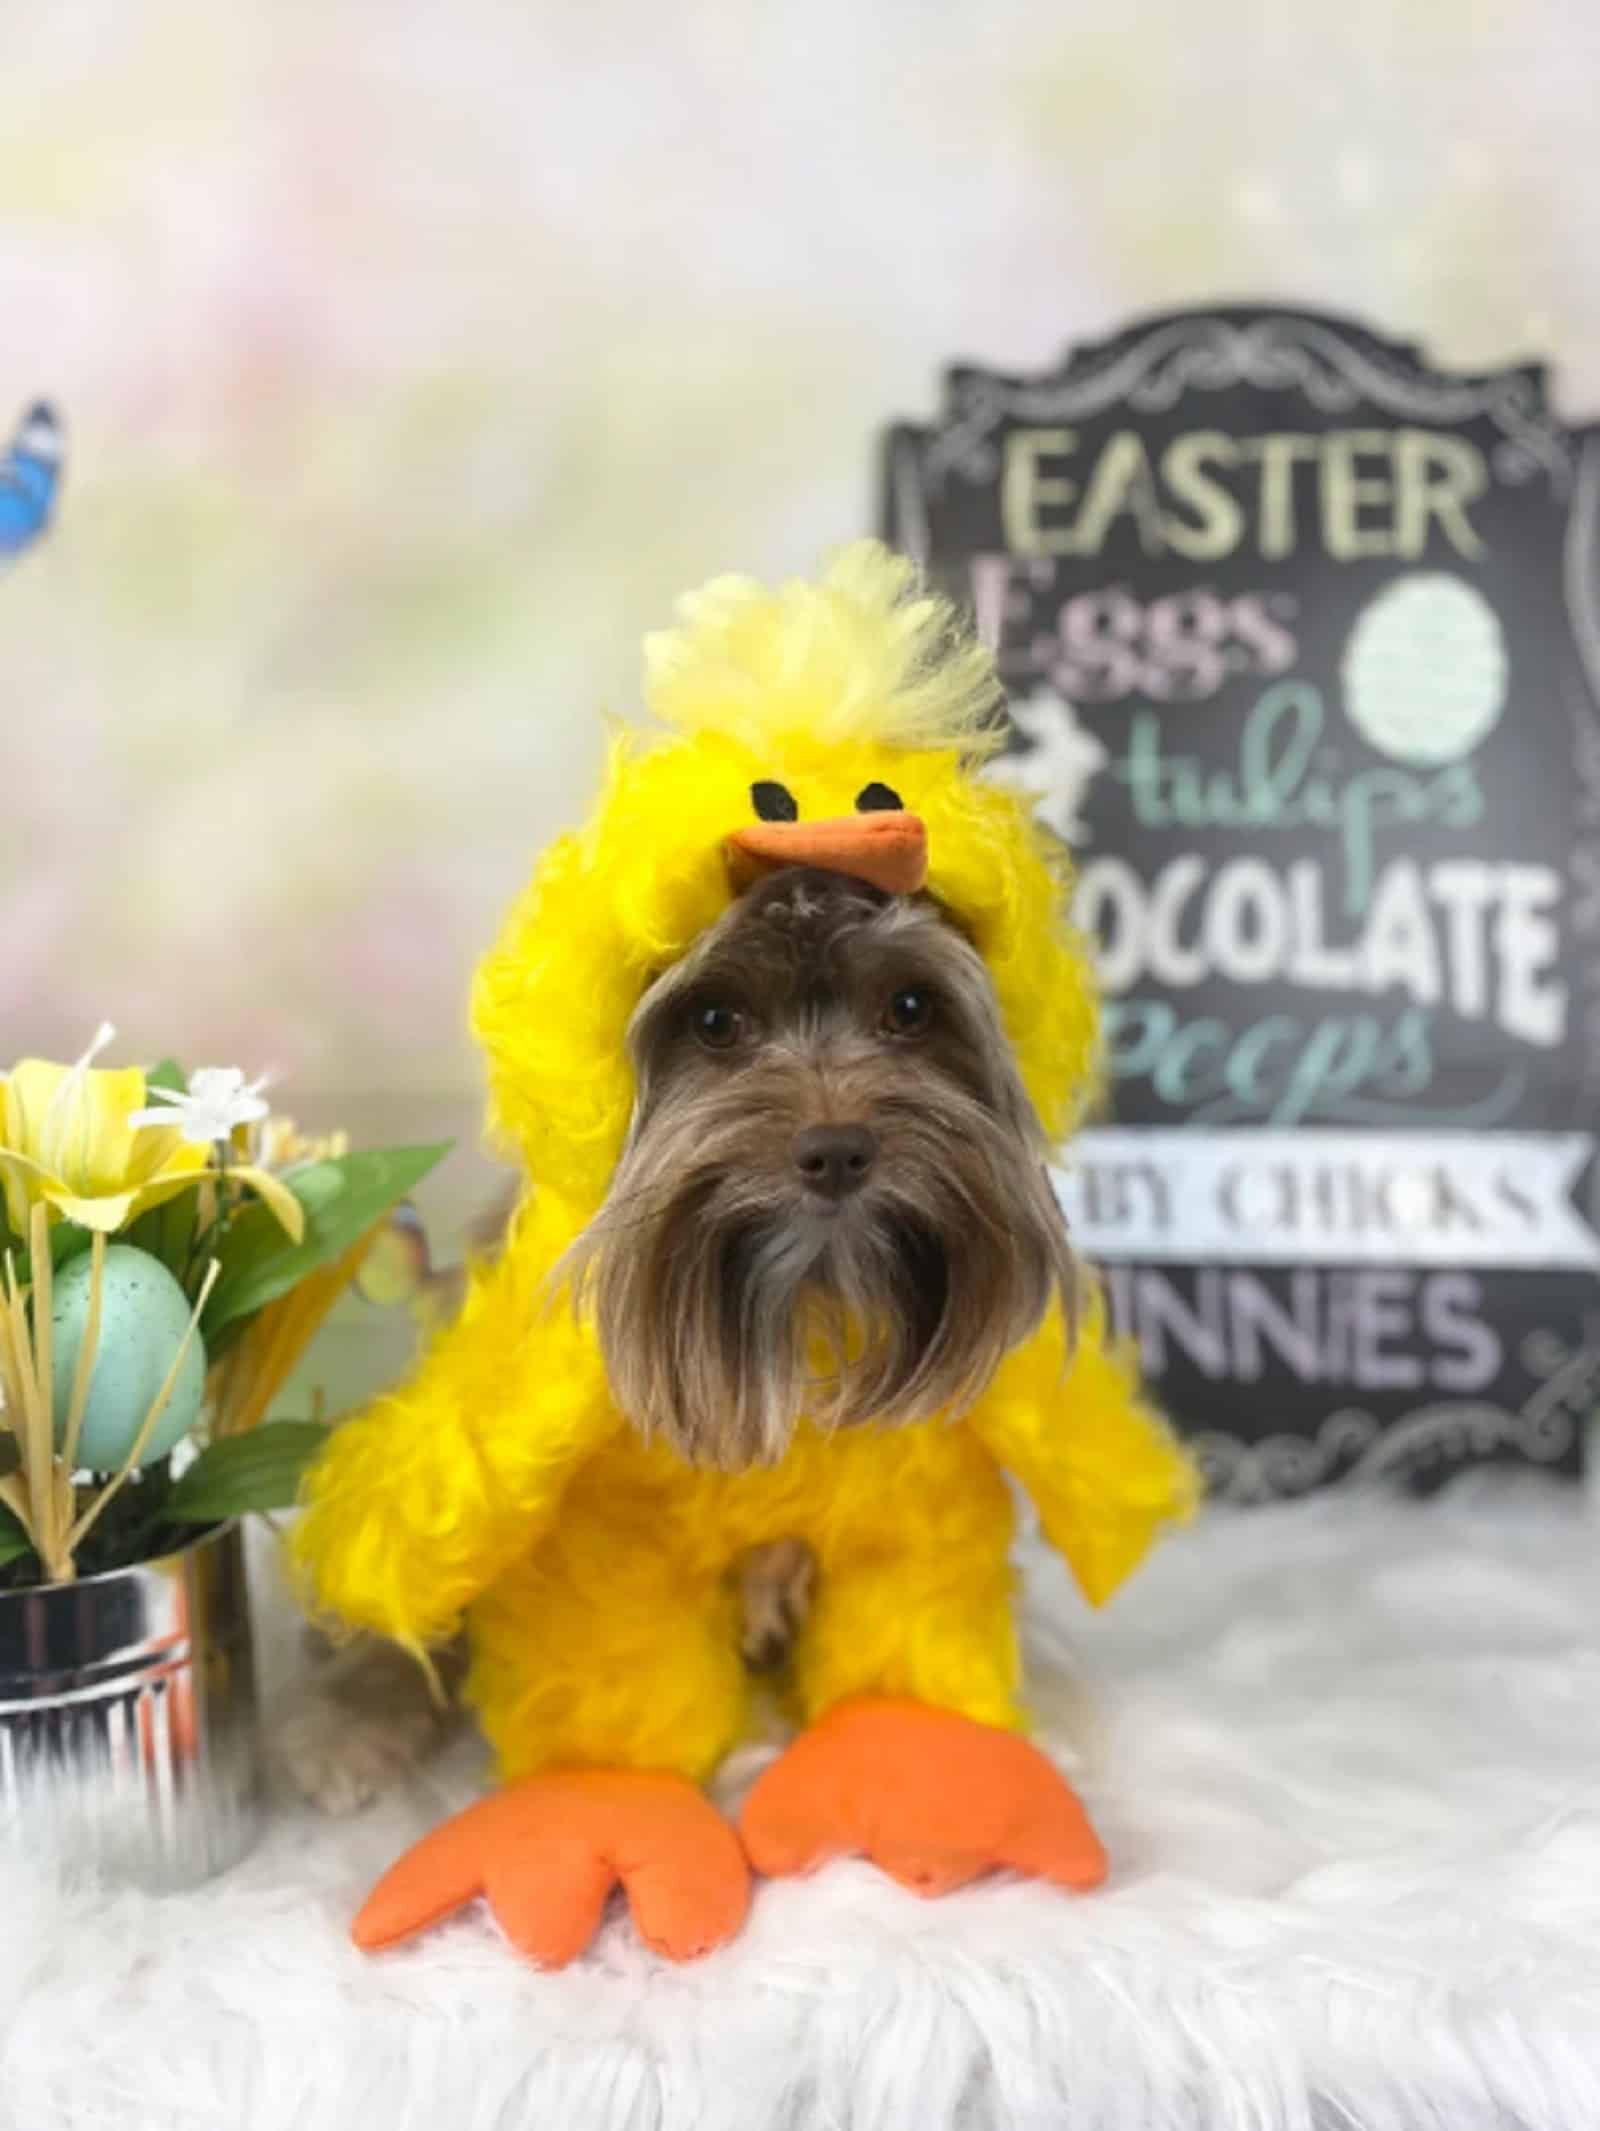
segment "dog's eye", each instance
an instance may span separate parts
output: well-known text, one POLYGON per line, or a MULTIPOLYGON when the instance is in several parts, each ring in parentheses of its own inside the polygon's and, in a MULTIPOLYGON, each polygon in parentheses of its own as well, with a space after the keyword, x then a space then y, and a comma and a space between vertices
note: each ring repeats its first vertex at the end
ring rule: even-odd
POLYGON ((758 819, 769 822, 792 822, 798 819, 798 807, 795 798, 783 784, 772 780, 757 780, 750 788, 751 801, 758 819))
POLYGON ((934 1019, 935 1005, 933 993, 917 987, 906 987, 896 992, 889 1001, 884 1014, 884 1025, 887 1032, 900 1038, 913 1038, 926 1034, 934 1019))
POLYGON ((874 781, 867 784, 857 796, 855 806, 857 811, 903 811, 903 800, 893 789, 881 781, 874 781))
POLYGON ((748 1017, 739 1008, 720 1002, 706 1002, 696 1007, 692 1014, 692 1027, 697 1041, 707 1049, 723 1051, 733 1049, 743 1040, 748 1028, 748 1017))

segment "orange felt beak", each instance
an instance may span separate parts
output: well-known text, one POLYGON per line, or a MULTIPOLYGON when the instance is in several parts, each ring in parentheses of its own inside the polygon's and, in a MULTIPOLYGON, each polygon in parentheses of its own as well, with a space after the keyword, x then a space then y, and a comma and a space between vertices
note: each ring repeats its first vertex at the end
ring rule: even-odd
POLYGON ((811 866, 861 879, 889 894, 913 894, 924 886, 928 870, 927 833, 921 817, 902 810, 882 810, 817 821, 754 822, 727 838, 729 852, 766 867, 811 866))

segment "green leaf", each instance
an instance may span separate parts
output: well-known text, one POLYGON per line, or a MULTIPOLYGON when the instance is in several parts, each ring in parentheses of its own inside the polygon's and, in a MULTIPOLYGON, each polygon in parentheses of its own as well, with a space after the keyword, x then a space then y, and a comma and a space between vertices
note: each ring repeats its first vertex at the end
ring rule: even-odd
POLYGON ((333 1431, 329 1424, 306 1421, 282 1421, 263 1424, 253 1430, 215 1442, 203 1451, 176 1482, 165 1504, 166 1515, 183 1522, 215 1522, 250 1512, 284 1509, 294 1506, 301 1476, 333 1431))
POLYGON ((89 1249, 92 1242, 92 1231, 65 1219, 56 1222, 50 1230, 52 1269, 58 1271, 67 1263, 89 1249))
POLYGON ((160 1087, 183 1093, 187 1092, 187 1079, 184 1071, 177 1061, 169 1057, 162 1060, 146 1072, 145 1078, 147 1090, 160 1087))
POLYGON ((8 1431, 0 1431, 0 1480, 21 1469, 21 1455, 20 1446, 15 1436, 8 1431))
MULTIPOLYGON (((92 1241, 91 1231, 75 1223, 63 1219, 55 1221, 49 1230, 52 1270, 57 1271, 89 1248, 92 1241)), ((32 1284, 31 1252, 19 1247, 13 1250, 17 1281, 21 1285, 32 1284)))
POLYGON ((300 1203, 306 1217, 303 1241, 293 1245, 266 1204, 254 1200, 235 1216, 218 1250, 222 1270, 202 1316, 201 1331, 212 1359, 231 1342, 232 1329, 318 1268, 346 1252, 445 1156, 451 1142, 363 1152, 307 1164, 281 1178, 300 1203))
POLYGON ((187 1189, 140 1215, 120 1239, 158 1259, 182 1283, 189 1261, 198 1213, 198 1190, 187 1189))
POLYGON ((7 1508, 0 1504, 0 1569, 33 1552, 32 1544, 21 1524, 7 1508))

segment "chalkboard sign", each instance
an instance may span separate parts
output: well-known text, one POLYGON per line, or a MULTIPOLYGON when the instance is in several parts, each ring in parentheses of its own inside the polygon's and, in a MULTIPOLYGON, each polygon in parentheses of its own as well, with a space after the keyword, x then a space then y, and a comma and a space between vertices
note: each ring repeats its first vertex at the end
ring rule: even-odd
POLYGON ((1096 942, 1108 1005, 1108 1113, 1076 1148, 1062 1186, 1081 1247, 1104 1267, 1113 1311, 1221 1493, 1253 1500, 1384 1472, 1432 1485, 1464 1462, 1501 1457, 1574 1472, 1600 1376, 1600 1183, 1594 1158, 1600 1106, 1600 433, 1562 425, 1536 366, 1472 376, 1436 370, 1412 347, 1310 312, 1233 307, 1166 315, 1086 347, 1039 377, 953 368, 938 421, 891 430, 884 457, 885 533, 971 610, 1008 684, 1014 733, 996 772, 1028 789, 1078 861, 1077 916, 1096 942))

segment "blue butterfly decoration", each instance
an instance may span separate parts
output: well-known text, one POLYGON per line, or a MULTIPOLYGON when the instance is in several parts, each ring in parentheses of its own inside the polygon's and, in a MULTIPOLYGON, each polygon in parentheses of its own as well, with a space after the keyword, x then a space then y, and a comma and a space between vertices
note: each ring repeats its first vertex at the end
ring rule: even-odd
POLYGON ((59 485, 64 451, 64 438, 59 420, 48 403, 39 401, 26 411, 0 461, 0 568, 30 546, 47 528, 59 485))

